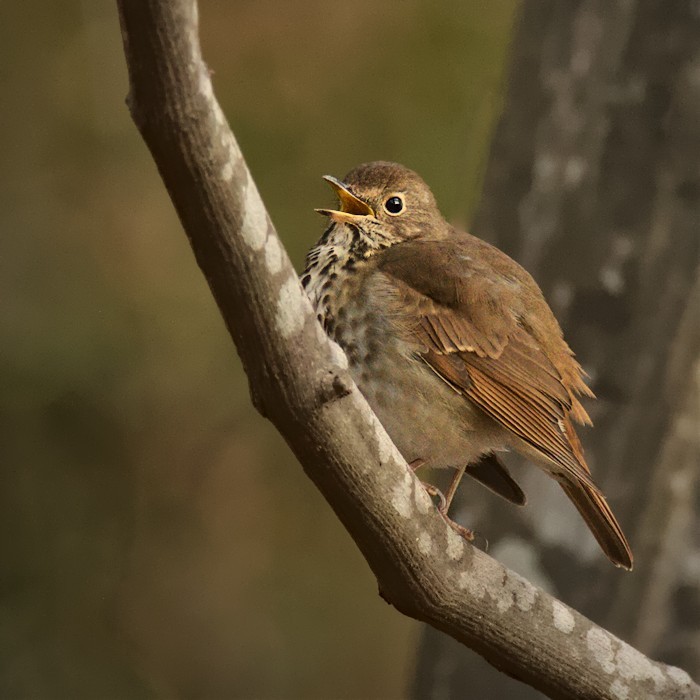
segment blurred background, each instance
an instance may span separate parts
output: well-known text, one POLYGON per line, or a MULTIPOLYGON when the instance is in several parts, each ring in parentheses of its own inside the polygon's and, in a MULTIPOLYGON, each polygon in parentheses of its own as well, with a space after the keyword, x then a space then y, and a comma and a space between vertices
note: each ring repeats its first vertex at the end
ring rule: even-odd
MULTIPOLYGON (((110 0, 30 0, 0 4, 0 77, 4 99, 0 137, 0 439, 1 443, 0 696, 8 698, 356 698, 453 697, 471 677, 473 698, 530 697, 519 684, 500 690, 494 672, 384 604, 364 560, 274 430, 251 406, 245 375, 153 164, 125 108, 127 81, 115 4, 110 0)), ((333 201, 321 174, 341 175, 365 160, 395 159, 417 170, 432 187, 446 217, 497 243, 531 269, 556 308, 600 398, 594 418, 603 428, 590 448, 591 460, 637 550, 649 552, 636 577, 620 578, 586 538, 573 510, 535 474, 524 483, 542 491, 524 516, 490 500, 478 486, 464 497, 466 518, 487 530, 495 555, 651 653, 700 671, 693 649, 700 648, 698 434, 698 153, 700 41, 696 3, 530 2, 315 2, 200 0, 202 43, 218 95, 277 228, 297 269, 324 226, 312 209, 333 201), (635 483, 660 496, 651 512, 641 508, 635 483), (639 602, 645 600, 647 625, 639 630, 639 602), (630 443, 642 454, 638 461, 624 452, 630 443)))

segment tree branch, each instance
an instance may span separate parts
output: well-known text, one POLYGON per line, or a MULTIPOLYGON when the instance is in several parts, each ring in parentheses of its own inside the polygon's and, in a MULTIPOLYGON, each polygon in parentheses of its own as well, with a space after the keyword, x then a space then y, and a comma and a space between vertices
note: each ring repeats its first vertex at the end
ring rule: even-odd
POLYGON ((275 232, 236 141, 215 98, 207 67, 200 53, 196 0, 118 0, 130 85, 129 105, 134 119, 154 159, 243 362, 256 408, 273 422, 359 546, 377 578, 382 596, 402 612, 439 628, 484 656, 491 664, 556 698, 700 698, 700 690, 682 670, 656 663, 463 541, 447 526, 351 380, 344 355, 327 338, 316 321, 289 260, 275 232))

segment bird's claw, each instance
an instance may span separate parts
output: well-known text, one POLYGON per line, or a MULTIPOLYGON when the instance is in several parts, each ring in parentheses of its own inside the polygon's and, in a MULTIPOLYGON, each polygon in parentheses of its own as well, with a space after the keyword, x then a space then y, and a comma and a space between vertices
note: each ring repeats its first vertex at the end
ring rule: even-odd
POLYGON ((447 514, 443 512, 438 508, 438 509, 446 522, 456 533, 471 543, 473 543, 476 537, 475 533, 471 530, 460 525, 450 518, 447 514))
POLYGON ((447 502, 445 497, 441 490, 433 485, 426 482, 421 481, 421 483, 426 492, 433 498, 435 497, 439 499, 437 507, 440 513, 444 515, 446 514, 447 506, 447 502))

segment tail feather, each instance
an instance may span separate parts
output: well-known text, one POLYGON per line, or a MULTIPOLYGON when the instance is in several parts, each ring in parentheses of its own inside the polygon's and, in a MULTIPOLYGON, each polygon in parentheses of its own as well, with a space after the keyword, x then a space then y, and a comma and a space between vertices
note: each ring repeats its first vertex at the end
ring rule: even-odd
POLYGON ((568 481, 560 481, 561 487, 576 507, 606 555, 615 565, 629 570, 633 569, 633 556, 626 538, 620 526, 602 494, 583 483, 575 483, 568 481))
POLYGON ((506 467, 495 454, 490 453, 481 457, 478 462, 467 465, 465 473, 475 479, 500 496, 514 504, 522 506, 526 504, 526 496, 506 467))

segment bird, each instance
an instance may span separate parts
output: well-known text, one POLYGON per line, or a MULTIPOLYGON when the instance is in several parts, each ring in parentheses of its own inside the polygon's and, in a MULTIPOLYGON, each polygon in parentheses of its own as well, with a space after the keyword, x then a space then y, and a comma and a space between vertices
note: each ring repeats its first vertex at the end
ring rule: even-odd
POLYGON ((574 424, 592 425, 580 397, 594 397, 555 317, 533 277, 513 259, 485 241, 453 227, 445 220, 428 185, 413 170, 393 162, 375 161, 356 166, 342 180, 324 175, 339 200, 338 209, 315 209, 328 218, 328 226, 308 254, 300 281, 326 334, 344 350, 352 378, 410 467, 450 468, 455 473, 445 494, 427 485, 429 493, 439 496, 438 510, 457 531, 469 537, 470 531, 454 522, 447 513, 465 473, 515 505, 525 505, 526 497, 499 455, 514 450, 556 480, 577 509, 607 557, 617 566, 631 571, 634 559, 625 535, 590 472, 574 424))

